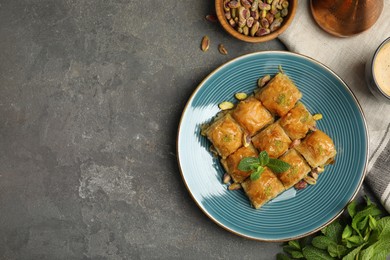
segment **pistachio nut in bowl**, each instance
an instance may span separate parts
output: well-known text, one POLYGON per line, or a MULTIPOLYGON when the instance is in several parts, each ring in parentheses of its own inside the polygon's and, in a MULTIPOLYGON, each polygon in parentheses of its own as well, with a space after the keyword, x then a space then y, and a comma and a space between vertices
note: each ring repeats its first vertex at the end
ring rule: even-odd
POLYGON ((298 0, 216 0, 215 5, 217 17, 223 28, 232 36, 240 40, 253 43, 265 42, 274 39, 286 30, 291 23, 295 15, 298 2, 298 0))

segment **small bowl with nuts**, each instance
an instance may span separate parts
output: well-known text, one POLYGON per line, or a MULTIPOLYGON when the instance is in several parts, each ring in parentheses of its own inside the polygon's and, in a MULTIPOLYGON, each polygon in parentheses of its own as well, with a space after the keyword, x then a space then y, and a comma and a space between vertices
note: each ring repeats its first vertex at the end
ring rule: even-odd
POLYGON ((284 32, 291 23, 294 17, 298 3, 298 0, 216 0, 215 3, 217 17, 223 28, 231 35, 236 38, 247 42, 256 43, 265 42, 274 39, 284 32))

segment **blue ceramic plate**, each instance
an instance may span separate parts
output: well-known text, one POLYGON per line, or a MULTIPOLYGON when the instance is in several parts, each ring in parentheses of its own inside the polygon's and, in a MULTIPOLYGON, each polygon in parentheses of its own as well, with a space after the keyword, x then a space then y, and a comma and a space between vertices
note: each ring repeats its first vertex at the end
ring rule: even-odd
POLYGON ((223 65, 210 74, 197 88, 190 98, 184 110, 179 127, 177 143, 178 161, 185 184, 196 203, 206 215, 219 225, 234 233, 248 238, 266 241, 284 241, 305 236, 321 229, 340 215, 347 204, 353 199, 361 185, 364 177, 368 154, 368 140, 365 120, 358 102, 346 84, 332 71, 320 63, 310 58, 289 52, 276 51, 254 53, 237 58, 223 65), (219 112, 218 103, 227 100, 237 103, 233 95, 238 92, 252 93, 257 86, 257 79, 263 75, 277 73, 280 64, 284 71, 295 83, 303 94, 302 101, 311 113, 323 113, 323 119, 317 122, 317 127, 325 132, 333 139, 338 152, 335 164, 327 167, 325 172, 320 175, 317 184, 298 191, 291 189, 257 210, 251 207, 249 201, 243 191, 229 191, 221 181, 224 171, 218 160, 209 151, 210 142, 199 133, 201 124, 207 122, 219 112))

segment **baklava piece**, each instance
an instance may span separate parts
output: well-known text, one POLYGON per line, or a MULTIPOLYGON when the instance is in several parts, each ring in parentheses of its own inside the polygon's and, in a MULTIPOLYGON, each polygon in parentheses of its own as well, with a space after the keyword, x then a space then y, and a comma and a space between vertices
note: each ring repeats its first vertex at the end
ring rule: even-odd
POLYGON ((207 137, 211 142, 218 154, 224 159, 235 151, 242 146, 243 142, 242 142, 244 135, 243 131, 237 122, 233 119, 229 113, 213 122, 207 129, 205 133, 207 137))
POLYGON ((284 116, 290 110, 294 107, 296 103, 302 96, 302 94, 292 81, 285 73, 279 73, 274 76, 267 85, 258 92, 256 93, 255 97, 262 102, 265 107, 274 114, 280 117, 284 116))
POLYGON ((311 169, 302 156, 294 149, 291 149, 278 159, 290 164, 290 168, 286 171, 277 175, 277 176, 284 186, 286 190, 287 189, 293 186, 306 176, 311 170, 311 169))
POLYGON ((242 171, 238 169, 238 166, 241 160, 242 159, 246 157, 257 157, 258 155, 257 150, 251 145, 247 146, 249 147, 242 147, 237 150, 237 151, 230 155, 225 159, 221 159, 221 163, 225 169, 228 174, 230 175, 234 182, 240 183, 244 181, 252 172, 250 171, 242 171))
POLYGON ((298 145, 294 148, 304 157, 311 167, 325 166, 333 161, 337 153, 332 139, 326 134, 320 130, 316 130, 316 131, 309 133, 303 141, 298 145))
POLYGON ((270 200, 274 198, 278 195, 285 190, 283 185, 271 170, 266 167, 262 173, 259 179, 255 180, 251 180, 250 178, 246 178, 248 179, 242 183, 242 186, 253 206, 257 209, 270 200))
POLYGON ((245 129, 249 136, 252 136, 264 127, 269 124, 273 123, 274 119, 270 112, 261 104, 261 102, 252 96, 240 102, 232 113, 233 118, 245 129))
POLYGON ((291 143, 290 139, 282 128, 277 121, 263 130, 252 138, 252 142, 255 147, 260 151, 267 151, 269 157, 273 158, 277 158, 283 154, 287 151, 291 143))
POLYGON ((316 123, 309 111, 306 109, 305 105, 300 102, 298 102, 295 107, 291 109, 288 113, 281 118, 279 122, 280 124, 287 134, 292 140, 300 139, 305 137, 309 130, 315 128, 316 123))

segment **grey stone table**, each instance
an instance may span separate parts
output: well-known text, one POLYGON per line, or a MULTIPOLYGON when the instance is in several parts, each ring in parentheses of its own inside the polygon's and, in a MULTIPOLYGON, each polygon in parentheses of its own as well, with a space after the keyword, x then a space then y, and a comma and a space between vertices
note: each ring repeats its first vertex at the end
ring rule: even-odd
POLYGON ((264 243, 245 239, 225 231, 206 217, 192 200, 182 181, 176 159, 176 133, 181 113, 189 97, 199 83, 214 69, 230 59, 253 51, 285 49, 277 40, 262 44, 247 44, 234 39, 225 33, 219 25, 208 22, 204 17, 213 11, 213 1, 53 0, 0 0, 0 259, 273 259, 281 249, 279 243, 264 243), (200 42, 203 35, 208 35, 211 40, 210 50, 204 54, 200 49, 200 42), (228 55, 221 55, 216 48, 222 42, 228 50, 228 55))

